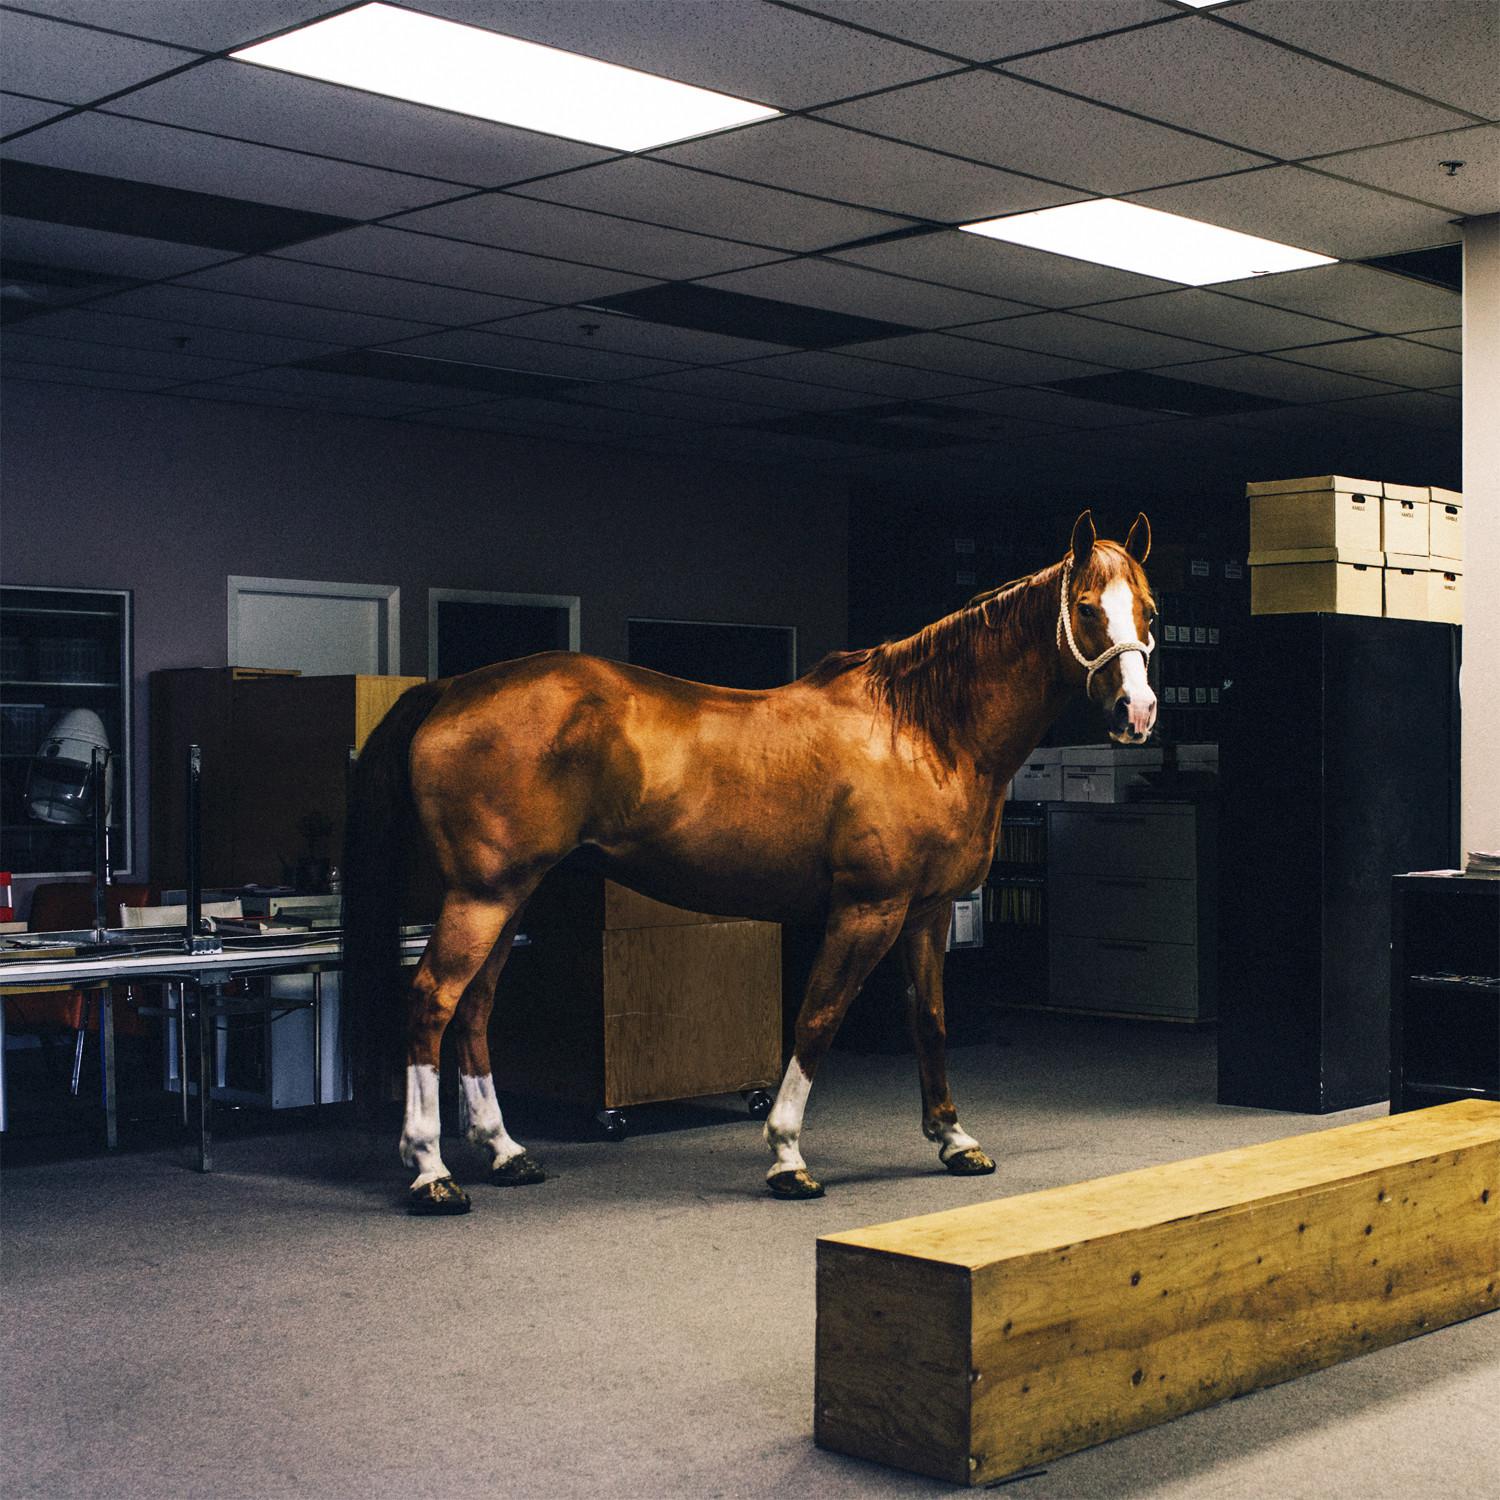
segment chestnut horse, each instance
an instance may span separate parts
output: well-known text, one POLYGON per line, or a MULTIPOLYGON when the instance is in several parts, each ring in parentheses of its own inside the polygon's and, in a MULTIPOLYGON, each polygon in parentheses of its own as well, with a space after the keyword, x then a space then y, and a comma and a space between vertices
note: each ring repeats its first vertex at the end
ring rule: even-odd
POLYGON ((799 680, 771 691, 741 691, 687 682, 628 665, 570 653, 545 653, 409 689, 372 734, 354 770, 345 874, 347 991, 394 1054, 399 1007, 380 1003, 380 975, 393 969, 399 867, 410 834, 426 845, 442 878, 441 908, 407 998, 405 1119, 400 1154, 416 1174, 408 1199, 414 1214, 464 1213, 470 1202, 444 1165, 439 1142, 438 1070, 442 1033, 454 1021, 468 1140, 489 1152, 491 1181, 509 1186, 543 1180, 544 1172, 505 1130, 491 1075, 487 1030, 493 994, 529 897, 549 868, 582 847, 608 876, 653 898, 717 915, 824 924, 796 1026, 795 1049, 766 1124, 769 1191, 779 1199, 820 1196, 798 1146, 812 1078, 854 996, 878 960, 896 943, 905 961, 922 1096, 922 1128, 951 1174, 991 1173, 995 1164, 960 1124, 946 1077, 942 974, 952 899, 980 885, 993 857, 1006 785, 1075 692, 1095 698, 1116 741, 1140 744, 1153 727, 1156 703, 1145 674, 1155 607, 1141 566, 1150 547, 1149 522, 1138 516, 1124 545, 1098 539, 1085 511, 1062 561, 988 594, 907 639, 828 657, 799 680))

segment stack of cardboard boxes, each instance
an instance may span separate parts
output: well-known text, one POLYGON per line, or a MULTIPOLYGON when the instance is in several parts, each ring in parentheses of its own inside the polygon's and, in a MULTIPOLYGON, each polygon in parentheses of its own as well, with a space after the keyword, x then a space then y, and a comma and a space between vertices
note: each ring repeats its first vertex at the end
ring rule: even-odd
POLYGON ((1463 534, 1461 493, 1440 489, 1330 476, 1249 483, 1250 519, 1251 609, 1253 614, 1325 612, 1462 623, 1463 534))

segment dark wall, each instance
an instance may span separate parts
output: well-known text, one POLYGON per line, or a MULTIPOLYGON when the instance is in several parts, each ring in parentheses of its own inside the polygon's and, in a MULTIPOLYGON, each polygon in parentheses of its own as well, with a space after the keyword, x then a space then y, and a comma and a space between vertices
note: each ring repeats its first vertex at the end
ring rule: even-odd
POLYGON ((769 468, 719 466, 419 425, 18 382, 4 389, 0 579, 6 583, 132 589, 135 609, 136 872, 142 868, 146 843, 146 676, 157 668, 227 664, 227 577, 232 574, 399 585, 403 672, 426 675, 428 587, 580 595, 582 649, 623 657, 630 614, 798 626, 800 666, 846 643, 848 505, 843 483, 769 468))

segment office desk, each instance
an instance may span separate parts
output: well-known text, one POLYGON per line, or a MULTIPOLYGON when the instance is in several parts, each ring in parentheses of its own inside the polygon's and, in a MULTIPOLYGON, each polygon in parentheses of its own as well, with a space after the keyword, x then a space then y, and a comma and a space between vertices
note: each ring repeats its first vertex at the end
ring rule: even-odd
MULTIPOLYGON (((181 950, 181 941, 164 933, 162 942, 147 949, 111 955, 5 960, 0 966, 0 995, 41 987, 102 988, 100 1032, 107 1144, 112 1150, 117 1143, 113 1016, 110 985, 150 982, 176 989, 178 1005, 162 1013, 178 1015, 180 1044, 185 1058, 190 1033, 198 1058, 197 1165, 200 1171, 212 1170, 211 1089, 203 1084, 211 1076, 214 1018, 267 1009, 265 1002, 225 1000, 222 993, 235 979, 309 973, 314 977, 314 1100, 321 1105, 320 975, 342 967, 341 942, 337 932, 298 939, 226 939, 223 951, 189 955, 181 950)), ((402 964, 416 964, 425 947, 429 933, 423 929, 402 936, 402 964)), ((0 1007, 0 1131, 5 1128, 3 1007, 0 1007)), ((185 1124, 187 1111, 186 1066, 182 1072, 185 1124)))

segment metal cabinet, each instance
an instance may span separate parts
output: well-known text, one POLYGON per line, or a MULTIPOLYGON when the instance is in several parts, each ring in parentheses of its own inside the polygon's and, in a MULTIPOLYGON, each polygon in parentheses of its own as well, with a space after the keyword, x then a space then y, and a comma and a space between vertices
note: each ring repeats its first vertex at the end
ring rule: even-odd
POLYGON ((1211 1020, 1215 1014, 1216 928, 1213 845, 1214 823, 1211 806, 1193 803, 1128 803, 1112 805, 1052 805, 1048 811, 1049 1004, 1058 1008, 1193 1021, 1211 1020))

